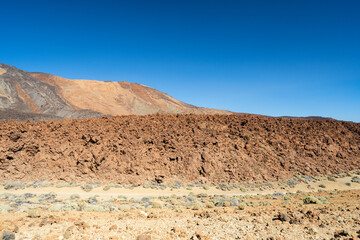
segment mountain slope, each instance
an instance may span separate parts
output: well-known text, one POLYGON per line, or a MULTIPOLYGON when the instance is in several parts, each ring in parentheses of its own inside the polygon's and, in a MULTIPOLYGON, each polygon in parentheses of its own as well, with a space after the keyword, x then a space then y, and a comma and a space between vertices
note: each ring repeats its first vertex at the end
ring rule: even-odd
POLYGON ((137 83, 121 82, 106 82, 91 80, 71 80, 57 76, 41 73, 32 73, 31 76, 51 85, 54 86, 65 100, 76 109, 91 109, 105 114, 114 115, 132 114, 139 115, 158 113, 220 113, 224 114, 230 112, 220 110, 201 108, 181 102, 166 94, 154 89, 137 83))
POLYGON ((11 119, 20 120, 41 120, 72 118, 84 118, 99 117, 103 115, 126 115, 131 114, 140 115, 156 113, 191 113, 201 114, 211 113, 228 114, 231 112, 226 111, 196 107, 177 100, 166 94, 146 86, 134 83, 124 82, 105 82, 90 80, 70 80, 61 77, 43 73, 30 73, 5 64, 0 64, 0 120, 7 120, 11 119))
POLYGON ((0 64, 0 106, 1 112, 0 119, 7 120, 12 115, 15 120, 35 119, 33 120, 45 119, 79 118, 94 117, 102 116, 104 114, 90 110, 75 110, 63 100, 54 87, 38 79, 34 78, 27 72, 5 64, 0 64))

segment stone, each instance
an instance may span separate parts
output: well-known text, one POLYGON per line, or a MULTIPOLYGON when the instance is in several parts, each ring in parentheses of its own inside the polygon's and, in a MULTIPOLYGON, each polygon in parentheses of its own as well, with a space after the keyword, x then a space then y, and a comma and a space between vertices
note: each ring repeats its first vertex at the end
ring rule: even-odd
POLYGON ((68 227, 65 231, 63 236, 64 238, 65 239, 69 239, 73 233, 74 229, 74 226, 72 226, 68 227))
POLYGON ((283 222, 289 222, 291 218, 290 217, 287 213, 279 212, 278 215, 277 219, 283 222))

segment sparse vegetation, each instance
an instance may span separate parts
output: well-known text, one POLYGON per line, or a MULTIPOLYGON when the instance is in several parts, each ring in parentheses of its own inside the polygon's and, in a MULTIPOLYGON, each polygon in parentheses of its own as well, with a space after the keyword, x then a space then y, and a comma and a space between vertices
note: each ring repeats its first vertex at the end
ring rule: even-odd
POLYGON ((13 190, 24 189, 26 188, 26 184, 24 183, 11 181, 7 181, 3 183, 3 186, 5 190, 9 190, 11 189, 13 190))

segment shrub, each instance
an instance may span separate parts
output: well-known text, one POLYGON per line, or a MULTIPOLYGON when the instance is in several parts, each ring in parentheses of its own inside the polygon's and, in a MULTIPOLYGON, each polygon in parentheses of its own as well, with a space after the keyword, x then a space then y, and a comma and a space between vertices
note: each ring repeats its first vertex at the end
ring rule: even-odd
POLYGON ((286 196, 285 195, 285 194, 280 192, 276 192, 271 195, 275 198, 282 197, 286 196))
POLYGON ((335 177, 331 176, 329 176, 327 177, 329 181, 337 182, 335 181, 337 181, 335 177))
POLYGON ((296 184, 296 180, 292 179, 290 179, 286 181, 286 184, 290 187, 292 188, 296 186, 297 182, 296 184))
POLYGON ((182 184, 178 181, 174 182, 168 183, 168 187, 172 189, 178 189, 182 187, 182 184))
POLYGON ((243 187, 240 187, 240 191, 243 192, 247 192, 247 189, 243 187))
POLYGON ((209 190, 210 189, 210 185, 206 184, 203 184, 202 187, 204 190, 209 190))
POLYGON ((97 195, 90 197, 87 199, 87 203, 94 205, 96 205, 98 202, 97 197, 99 196, 97 195))
POLYGON ((320 184, 319 187, 321 188, 325 188, 327 187, 323 184, 320 184))
POLYGON ((306 196, 303 200, 303 203, 306 204, 322 204, 321 200, 318 198, 312 195, 310 195, 306 196))
POLYGON ((56 188, 71 187, 72 187, 72 184, 71 183, 61 182, 63 183, 58 183, 56 186, 56 188))
POLYGON ((334 190, 331 192, 330 191, 330 195, 336 195, 341 193, 341 191, 340 191, 336 189, 334 190))
POLYGON ((33 209, 29 209, 27 212, 28 215, 27 216, 31 218, 39 218, 41 215, 41 210, 37 208, 31 208, 33 209))
POLYGON ((220 183, 217 188, 222 190, 223 191, 230 191, 231 190, 231 186, 230 186, 226 183, 220 183))
POLYGON ((231 206, 231 202, 229 201, 224 201, 223 204, 224 207, 228 207, 231 206))
POLYGON ((137 186, 135 185, 130 184, 128 185, 127 185, 122 186, 126 189, 130 189, 131 190, 135 188, 137 186))
POLYGON ((244 203, 240 203, 238 206, 239 211, 240 210, 244 210, 246 208, 246 204, 244 203))
POLYGON ((190 209, 195 210, 199 210, 201 207, 199 203, 193 203, 192 206, 192 208, 190 209))
POLYGON ((118 195, 117 198, 127 200, 127 196, 122 195, 118 195))
POLYGON ((47 180, 39 180, 41 181, 36 181, 32 184, 30 185, 34 188, 47 187, 53 186, 51 185, 54 185, 47 180))
POLYGON ((264 201, 260 204, 263 206, 270 206, 271 204, 271 203, 267 201, 264 201))
POLYGON ((82 186, 81 185, 81 189, 85 191, 85 192, 89 192, 93 190, 93 186, 89 184, 87 184, 82 186))
POLYGON ((16 190, 20 189, 24 189, 26 188, 26 184, 24 183, 9 181, 5 182, 3 184, 4 189, 8 190, 12 189, 16 190))
POLYGON ((70 197, 71 200, 79 199, 80 198, 79 194, 72 194, 70 197))
POLYGON ((209 201, 210 202, 206 202, 205 205, 207 208, 214 208, 215 207, 214 203, 209 201))
POLYGON ((290 196, 286 196, 285 195, 284 200, 291 200, 291 197, 290 196))
POLYGON ((352 176, 351 182, 360 183, 360 178, 358 176, 354 176, 353 178, 352 176))
POLYGON ((162 203, 157 201, 153 201, 151 204, 152 206, 152 208, 162 208, 163 207, 162 203))
POLYGON ((7 213, 13 209, 13 208, 6 204, 0 204, 0 213, 4 214, 7 213))
POLYGON ((205 193, 204 193, 200 193, 195 196, 198 198, 205 198, 209 195, 205 193))

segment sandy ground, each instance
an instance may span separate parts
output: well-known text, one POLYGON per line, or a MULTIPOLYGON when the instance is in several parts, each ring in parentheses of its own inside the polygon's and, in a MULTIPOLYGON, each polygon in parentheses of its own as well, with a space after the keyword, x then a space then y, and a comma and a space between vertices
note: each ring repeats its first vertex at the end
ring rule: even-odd
POLYGON ((318 181, 307 184, 303 183, 297 185, 293 188, 282 189, 276 186, 272 189, 262 191, 258 189, 250 190, 245 193, 238 190, 222 191, 213 187, 208 190, 194 187, 191 191, 185 189, 161 190, 146 189, 139 187, 133 189, 115 188, 105 191, 100 188, 96 188, 90 192, 85 192, 79 188, 28 188, 21 190, 10 190, 0 189, 0 194, 11 193, 18 195, 26 193, 45 194, 51 192, 56 193, 59 199, 66 198, 77 192, 82 200, 97 194, 99 199, 108 199, 119 195, 136 198, 162 196, 176 196, 205 193, 209 196, 215 195, 242 196, 248 195, 244 200, 248 203, 252 203, 244 207, 235 206, 221 207, 205 207, 190 209, 176 205, 172 208, 160 208, 130 209, 114 212, 54 211, 41 210, 36 216, 32 216, 27 212, 11 212, 0 215, 0 232, 7 233, 11 232, 18 239, 134 239, 142 240, 153 239, 279 239, 359 239, 360 233, 360 184, 352 182, 350 187, 345 184, 351 182, 351 177, 337 179, 333 181, 318 181), (329 203, 311 204, 304 204, 304 199, 311 194, 319 198, 327 198, 329 203), (279 192, 288 193, 289 198, 284 197, 264 198, 270 194, 279 192), (261 205, 265 201, 267 205, 261 205))
POLYGON ((243 192, 238 189, 228 191, 224 191, 215 187, 210 187, 208 191, 200 187, 195 187, 190 190, 185 188, 175 189, 167 188, 163 190, 159 189, 150 189, 141 187, 136 187, 132 189, 120 188, 112 188, 105 192, 102 187, 95 188, 90 192, 85 192, 79 187, 67 187, 61 188, 53 187, 29 188, 14 190, 5 190, 3 186, 0 187, 0 194, 4 193, 25 194, 25 193, 42 194, 53 192, 57 194, 61 198, 67 198, 73 194, 78 194, 83 198, 99 195, 100 198, 105 199, 122 195, 131 198, 139 198, 152 196, 156 197, 161 196, 182 195, 187 195, 191 192, 195 194, 203 193, 211 195, 227 195, 229 196, 238 195, 242 196, 247 195, 255 195, 260 194, 264 195, 268 194, 272 194, 276 192, 285 194, 286 192, 296 193, 297 191, 310 192, 318 191, 320 189, 330 191, 337 189, 338 191, 360 189, 360 184, 351 184, 351 186, 347 186, 346 183, 351 183, 351 177, 337 178, 336 182, 327 180, 305 183, 300 183, 293 187, 286 186, 285 189, 281 189, 276 183, 271 183, 276 187, 269 189, 260 190, 257 188, 249 189, 245 192, 243 192), (325 185, 325 189, 318 186, 325 185))
POLYGON ((117 213, 111 212, 104 213, 92 212, 57 212, 53 213, 43 212, 39 218, 28 218, 26 213, 8 214, 0 214, 1 223, 18 224, 17 239, 156 239, 329 239, 344 235, 343 239, 356 239, 360 233, 359 189, 343 193, 345 197, 338 196, 332 200, 330 204, 301 205, 296 201, 293 205, 281 206, 281 200, 271 200, 273 205, 264 207, 251 207, 241 210, 233 207, 195 210, 184 210, 178 211, 163 209, 153 209, 145 212, 138 210, 117 213), (285 214, 284 219, 277 219, 279 214, 285 214), (299 222, 295 222, 297 215, 299 222))

